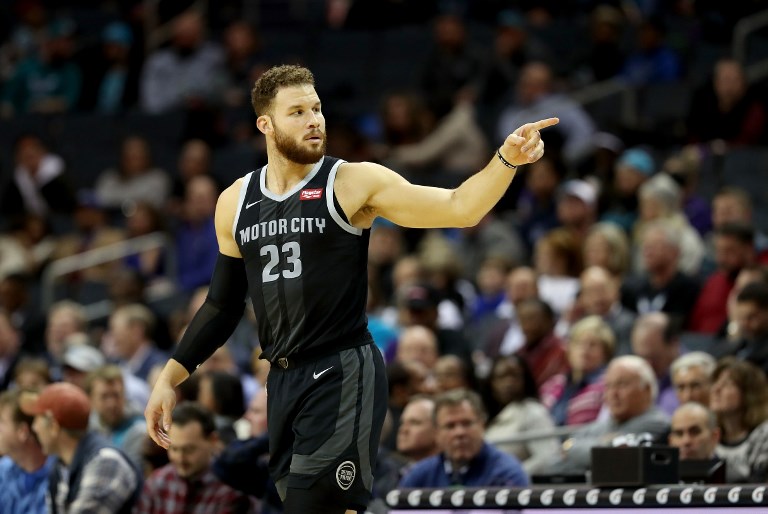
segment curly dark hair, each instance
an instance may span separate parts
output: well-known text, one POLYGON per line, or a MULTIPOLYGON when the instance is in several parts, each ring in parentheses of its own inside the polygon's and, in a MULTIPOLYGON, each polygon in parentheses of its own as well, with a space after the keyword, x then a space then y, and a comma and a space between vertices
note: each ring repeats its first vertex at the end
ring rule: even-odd
POLYGON ((315 86, 314 76, 311 71, 304 67, 297 65, 279 65, 271 68, 262 74, 255 83, 251 93, 251 102, 255 113, 257 117, 261 115, 269 113, 272 101, 281 88, 305 85, 315 86))
POLYGON ((519 356, 514 354, 504 356, 500 355, 493 359, 489 375, 481 385, 482 397, 486 407, 489 417, 488 419, 493 419, 507 404, 501 404, 494 393, 492 383, 497 374, 497 370, 502 364, 509 363, 519 366, 522 374, 522 379, 523 385, 521 393, 521 397, 512 401, 517 401, 529 398, 539 401, 538 389, 532 372, 527 362, 519 356))

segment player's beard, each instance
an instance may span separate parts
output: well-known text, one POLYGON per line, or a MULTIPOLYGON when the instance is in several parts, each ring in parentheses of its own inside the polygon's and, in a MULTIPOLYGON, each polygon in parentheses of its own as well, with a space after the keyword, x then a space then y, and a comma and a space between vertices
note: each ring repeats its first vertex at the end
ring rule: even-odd
POLYGON ((313 164, 319 161, 325 153, 326 149, 326 137, 325 133, 319 130, 317 131, 322 139, 322 145, 318 148, 309 148, 301 146, 301 142, 297 142, 291 138, 277 127, 277 125, 273 123, 275 135, 275 142, 276 148, 284 157, 293 162, 304 165, 313 164))

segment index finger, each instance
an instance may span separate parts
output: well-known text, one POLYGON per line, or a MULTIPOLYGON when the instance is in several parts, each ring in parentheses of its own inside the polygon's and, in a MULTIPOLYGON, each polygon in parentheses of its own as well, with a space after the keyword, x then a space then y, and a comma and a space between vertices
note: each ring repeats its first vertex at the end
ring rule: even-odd
POLYGON ((532 130, 540 130, 548 127, 553 126, 559 123, 559 118, 553 117, 534 122, 530 124, 532 130))

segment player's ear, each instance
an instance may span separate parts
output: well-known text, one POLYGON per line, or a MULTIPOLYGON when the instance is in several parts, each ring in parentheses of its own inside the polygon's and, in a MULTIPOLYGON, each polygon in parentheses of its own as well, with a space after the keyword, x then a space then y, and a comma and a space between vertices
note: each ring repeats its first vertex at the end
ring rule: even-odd
POLYGON ((270 117, 266 114, 258 117, 256 121, 256 125, 258 129, 261 133, 266 134, 273 130, 272 121, 270 117))

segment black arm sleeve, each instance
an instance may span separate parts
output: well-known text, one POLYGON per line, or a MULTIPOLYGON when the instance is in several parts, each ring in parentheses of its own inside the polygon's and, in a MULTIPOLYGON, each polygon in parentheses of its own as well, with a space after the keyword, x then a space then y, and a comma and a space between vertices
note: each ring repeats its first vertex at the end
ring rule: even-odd
POLYGON ((233 333, 243 314, 248 285, 243 259, 230 257, 220 253, 215 266, 206 300, 193 318, 176 348, 172 358, 177 361, 191 374, 199 365, 210 357, 233 333))

